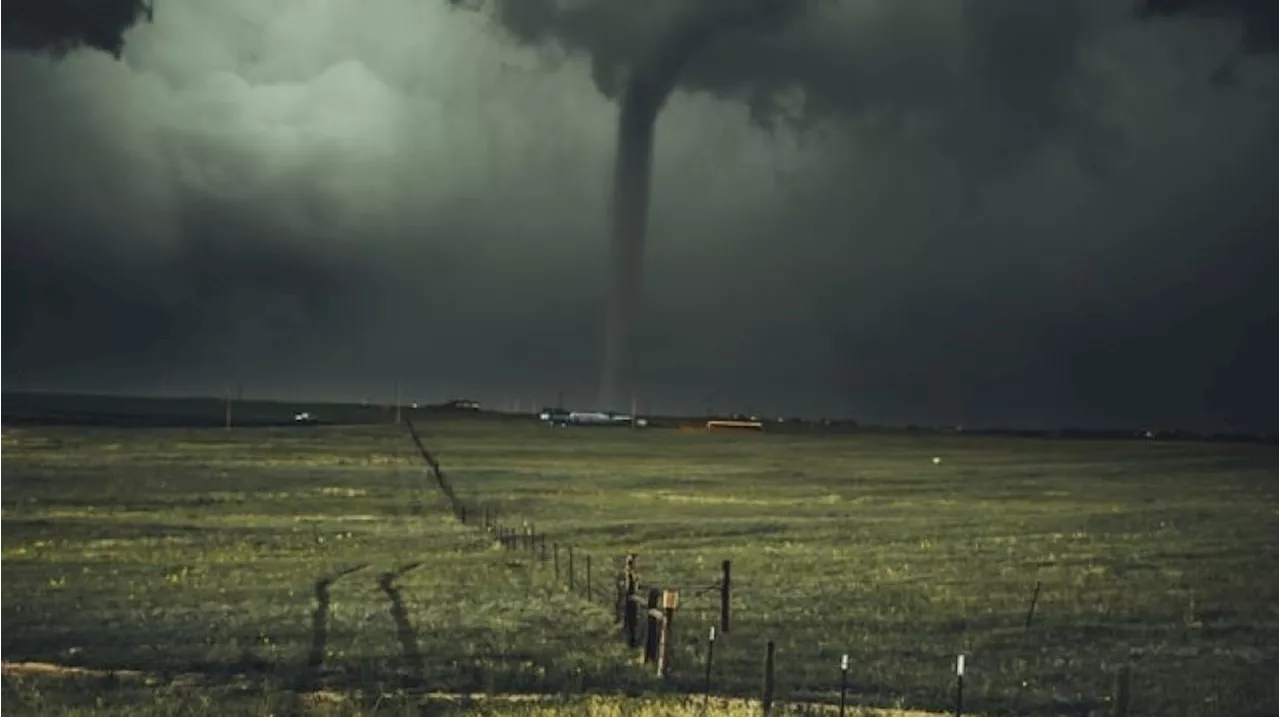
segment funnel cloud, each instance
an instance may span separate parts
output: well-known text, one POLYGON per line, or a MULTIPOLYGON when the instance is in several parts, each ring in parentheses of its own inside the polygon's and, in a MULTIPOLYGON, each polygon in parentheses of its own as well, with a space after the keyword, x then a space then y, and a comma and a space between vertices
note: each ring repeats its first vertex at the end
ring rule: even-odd
POLYGON ((750 25, 754 21, 777 17, 784 2, 800 8, 801 3, 790 0, 758 0, 731 4, 713 2, 675 16, 669 30, 631 68, 619 101, 618 137, 611 211, 611 279, 600 388, 596 401, 601 409, 616 409, 631 393, 630 368, 630 347, 636 310, 640 302, 655 130, 658 115, 687 63, 719 34, 750 25))

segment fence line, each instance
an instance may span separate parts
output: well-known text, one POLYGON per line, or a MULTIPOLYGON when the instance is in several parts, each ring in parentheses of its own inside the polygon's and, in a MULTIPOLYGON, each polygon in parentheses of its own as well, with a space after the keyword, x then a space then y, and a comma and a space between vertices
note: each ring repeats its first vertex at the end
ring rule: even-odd
MULTIPOLYGON (((706 715, 713 689, 715 643, 731 631, 730 609, 733 585, 730 560, 722 561, 720 575, 714 582, 686 587, 640 582, 637 555, 628 553, 615 577, 614 607, 623 638, 630 649, 641 649, 645 666, 653 666, 657 678, 664 681, 671 676, 674 619, 680 607, 681 591, 696 599, 718 590, 719 596, 718 624, 710 625, 706 641, 705 661, 702 666, 703 710, 706 715)), ((610 599, 608 588, 593 582, 591 554, 578 551, 584 568, 575 567, 575 546, 553 541, 548 552, 546 533, 540 533, 527 521, 522 521, 519 529, 503 524, 501 512, 486 506, 470 511, 457 496, 434 454, 426 447, 408 415, 401 420, 441 491, 449 502, 453 515, 464 525, 474 525, 477 514, 480 518, 479 528, 487 532, 504 550, 529 552, 540 564, 552 563, 554 584, 590 602, 610 599), (564 547, 565 564, 560 558, 564 547)), ((766 640, 758 701, 763 717, 771 716, 775 702, 776 644, 772 639, 766 640)), ((1130 717, 1132 659, 1115 671, 1114 692, 1103 702, 1110 702, 1113 717, 1130 717)), ((849 653, 844 653, 836 670, 838 703, 831 703, 842 717, 846 715, 850 665, 849 653)), ((954 668, 954 716, 960 717, 964 711, 966 655, 958 653, 954 668)), ((1025 630, 1031 627, 1042 585, 1037 581, 1026 615, 1025 630)), ((800 704, 829 704, 813 693, 800 704)))

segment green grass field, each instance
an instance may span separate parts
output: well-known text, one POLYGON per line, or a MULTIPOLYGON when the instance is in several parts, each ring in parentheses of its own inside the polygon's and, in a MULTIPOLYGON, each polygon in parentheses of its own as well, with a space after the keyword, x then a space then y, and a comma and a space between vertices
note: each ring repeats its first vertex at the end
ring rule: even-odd
POLYGON ((551 543, 574 546, 577 591, 568 591, 564 554, 560 574, 528 552, 502 550, 479 527, 456 522, 404 431, 393 426, 217 429, 5 428, 3 442, 3 660, 138 672, 142 677, 8 673, 2 700, 7 713, 320 713, 645 714, 698 714, 701 710, 653 698, 594 698, 553 707, 478 701, 469 709, 424 693, 558 695, 702 693, 706 628, 717 620, 718 595, 691 591, 717 581, 721 560, 733 561, 733 629, 716 643, 712 690, 723 697, 758 695, 765 641, 776 641, 778 703, 831 702, 838 692, 840 654, 851 655, 850 696, 854 704, 945 711, 952 704, 954 655, 967 654, 966 703, 976 714, 1105 714, 1118 667, 1131 660, 1133 715, 1264 715, 1277 713, 1277 454, 1275 446, 1120 441, 1087 442, 965 437, 723 435, 617 429, 552 429, 529 422, 437 421, 418 425, 474 519, 482 505, 501 512, 508 526, 531 522, 551 543), (683 587, 671 676, 661 684, 625 645, 614 622, 612 574, 626 551, 638 552, 643 583, 683 587), (1043 585, 1032 627, 1023 626, 1036 581, 1043 585), (582 594, 587 555, 592 558, 594 597, 582 594))

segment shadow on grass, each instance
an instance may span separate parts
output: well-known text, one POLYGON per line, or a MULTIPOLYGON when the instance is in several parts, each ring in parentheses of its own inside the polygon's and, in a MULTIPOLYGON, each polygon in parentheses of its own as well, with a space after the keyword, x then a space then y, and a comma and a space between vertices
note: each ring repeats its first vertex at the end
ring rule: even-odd
POLYGON ((378 586, 391 603, 390 614, 396 626, 397 637, 401 646, 404 662, 414 675, 421 676, 425 671, 425 664, 418 645, 418 636, 410 621, 399 589, 394 586, 394 580, 421 566, 421 561, 400 566, 394 570, 380 575, 378 579, 378 586))
POLYGON ((350 567, 328 576, 321 577, 314 585, 316 605, 312 620, 312 641, 306 665, 299 678, 298 689, 306 689, 318 684, 320 671, 323 665, 328 636, 328 621, 330 605, 329 587, 339 579, 368 567, 367 563, 350 567))

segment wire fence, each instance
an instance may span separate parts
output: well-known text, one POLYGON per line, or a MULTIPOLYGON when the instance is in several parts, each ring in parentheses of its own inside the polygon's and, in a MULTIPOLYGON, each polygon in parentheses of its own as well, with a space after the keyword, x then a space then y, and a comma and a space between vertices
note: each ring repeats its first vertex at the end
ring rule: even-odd
MULTIPOLYGON (((486 533, 501 549, 522 554, 547 570, 552 586, 615 615, 620 640, 639 653, 640 661, 659 685, 680 693, 699 696, 707 709, 718 697, 752 698, 766 717, 783 703, 784 692, 787 703, 846 715, 859 656, 846 652, 831 657, 822 677, 780 691, 777 678, 780 645, 772 638, 760 642, 736 634, 735 593, 743 588, 733 577, 731 560, 723 560, 717 574, 705 574, 706 581, 684 571, 680 581, 642 580, 636 554, 613 556, 605 560, 570 543, 554 540, 530 522, 505 516, 495 508, 467 504, 459 498, 434 455, 426 448, 409 418, 402 420, 457 521, 486 533), (682 624, 679 642, 675 633, 675 625, 682 624), (757 675, 756 687, 751 687, 751 674, 757 675)), ((1108 684, 1100 696, 1079 698, 1058 708, 1069 713, 1131 717, 1135 661, 1131 658, 1103 667, 1109 678, 1096 685, 1108 684)), ((918 697, 931 708, 961 715, 967 709, 991 707, 967 694, 966 673, 973 665, 973 655, 962 652, 952 655, 949 663, 937 662, 936 688, 918 697)), ((1044 586, 1038 581, 1030 595, 1021 628, 1030 633, 1044 586)), ((1002 713, 1035 714, 1037 709, 1019 706, 1020 692, 1002 713)), ((866 692, 857 693, 860 705, 869 701, 866 692)), ((789 655, 798 652, 792 644, 789 655)))

